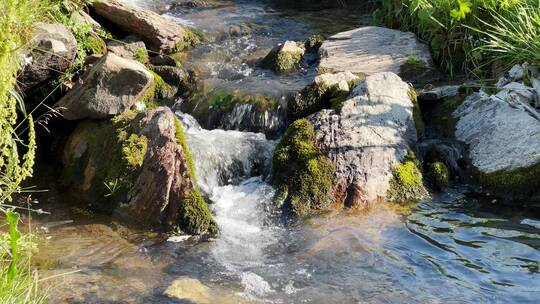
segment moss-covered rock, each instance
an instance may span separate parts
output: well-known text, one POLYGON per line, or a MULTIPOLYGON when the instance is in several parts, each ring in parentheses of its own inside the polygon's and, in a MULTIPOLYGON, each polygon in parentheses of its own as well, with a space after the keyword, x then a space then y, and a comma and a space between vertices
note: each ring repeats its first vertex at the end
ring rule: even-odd
POLYGON ((88 121, 81 123, 70 137, 64 150, 64 171, 62 175, 63 184, 77 191, 83 201, 88 202, 96 209, 112 213, 131 223, 147 228, 172 230, 178 228, 188 233, 197 234, 215 234, 219 230, 196 184, 194 168, 180 123, 169 108, 160 107, 144 112, 127 111, 111 120, 99 121, 88 121))
POLYGON ((442 189, 443 189, 449 185, 450 181, 450 173, 448 168, 444 163, 440 162, 434 162, 429 165, 428 170, 428 175, 432 182, 437 188, 442 189))
POLYGON ((185 29, 185 34, 182 40, 178 41, 175 45, 174 49, 169 52, 171 53, 175 53, 182 52, 190 48, 195 46, 204 40, 204 35, 200 32, 193 29, 185 29))
POLYGON ((262 66, 269 69, 281 74, 286 73, 297 71, 300 66, 300 63, 305 52, 304 46, 293 41, 287 41, 284 43, 278 45, 272 49, 269 53, 262 61, 262 66))
POLYGON ((214 91, 195 95, 191 98, 182 104, 182 111, 190 114, 195 117, 204 128, 211 129, 217 128, 256 132, 261 132, 273 137, 282 132, 285 127, 285 112, 274 97, 259 95, 252 95, 236 91, 214 91))
POLYGON ((287 192, 287 197, 286 201, 290 204, 293 212, 297 215, 303 216, 316 211, 329 209, 335 201, 333 192, 334 172, 334 166, 321 152, 314 144, 315 136, 313 127, 310 122, 304 119, 300 119, 291 124, 275 150, 273 160, 273 182, 282 191, 287 192))
POLYGON ((320 47, 324 41, 325 39, 324 35, 318 34, 314 34, 310 36, 304 41, 304 46, 307 52, 313 53, 317 53, 320 47))
POLYGON ((403 203, 407 203, 413 200, 415 200, 426 195, 426 190, 423 183, 423 177, 421 169, 421 164, 413 151, 409 150, 403 161, 394 168, 393 172, 393 176, 390 182, 390 187, 387 193, 387 200, 391 202, 403 203))
POLYGON ((288 117, 292 120, 305 117, 322 109, 328 108, 339 109, 348 96, 350 91, 361 78, 347 71, 339 73, 327 73, 315 77, 314 81, 300 92, 292 96, 288 103, 288 117))

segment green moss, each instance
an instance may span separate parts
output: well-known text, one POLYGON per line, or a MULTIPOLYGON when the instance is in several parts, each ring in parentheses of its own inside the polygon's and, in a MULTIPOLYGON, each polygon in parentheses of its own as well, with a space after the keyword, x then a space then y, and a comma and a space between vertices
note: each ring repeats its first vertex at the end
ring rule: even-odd
POLYGON ((182 202, 182 207, 179 212, 179 218, 178 220, 181 226, 184 231, 193 234, 204 234, 217 235, 219 231, 217 223, 213 220, 212 215, 203 197, 198 190, 194 190, 185 196, 182 202))
POLYGON ((440 188, 443 188, 447 186, 450 182, 450 173, 447 167, 444 163, 440 162, 435 162, 430 164, 428 170, 428 174, 431 179, 435 185, 436 186, 440 188))
POLYGON ((148 52, 145 47, 139 47, 141 48, 137 48, 136 53, 134 57, 134 59, 144 64, 148 62, 149 61, 149 57, 148 52))
POLYGON ((154 77, 154 82, 150 88, 142 95, 139 101, 144 104, 146 109, 151 109, 155 108, 159 105, 157 100, 167 98, 174 94, 173 93, 174 89, 163 80, 162 77, 157 74, 153 71, 149 69, 146 70, 154 77))
POLYGON ((387 193, 387 199, 391 202, 405 203, 417 199, 425 194, 425 189, 423 183, 423 178, 421 170, 421 165, 414 152, 409 150, 402 163, 396 166, 393 171, 393 176, 390 182, 390 188, 387 193))
POLYGON ((477 173, 475 174, 478 178, 480 185, 491 191, 495 194, 503 196, 522 197, 526 197, 540 192, 540 163, 528 168, 521 168, 509 171, 502 170, 490 173, 477 173))
POLYGON ((409 85, 408 94, 408 95, 410 99, 413 104, 413 118, 415 125, 417 133, 419 137, 423 135, 425 131, 425 127, 423 119, 422 114, 418 101, 417 94, 413 87, 409 85))
POLYGON ((175 126, 177 143, 182 147, 183 153, 188 163, 190 177, 194 188, 182 201, 182 206, 180 209, 178 222, 182 229, 186 232, 194 234, 206 234, 215 235, 218 233, 219 229, 213 218, 208 206, 200 192, 197 183, 194 163, 186 141, 182 125, 178 118, 175 118, 175 126))
POLYGON ((187 29, 186 27, 185 31, 186 31, 184 36, 183 39, 176 43, 175 47, 174 48, 170 53, 175 53, 182 52, 198 44, 202 41, 204 40, 204 36, 201 32, 191 29, 187 29))
MULTIPOLYGON (((147 149, 148 139, 144 136, 139 136, 136 134, 132 134, 123 141, 122 146, 122 157, 125 162, 132 168, 137 168, 142 166, 147 149)), ((118 137, 122 137, 120 135, 121 134, 126 131, 121 132, 118 137)))
POLYGON ((193 160, 187 144, 185 136, 182 125, 178 118, 176 116, 175 121, 175 134, 177 142, 182 148, 185 157, 186 157, 188 164, 190 176, 193 182, 193 186, 197 189, 198 187, 196 178, 194 161, 193 160))
POLYGON ((294 213, 301 216, 306 215, 316 210, 322 210, 329 209, 334 202, 333 188, 335 167, 321 152, 314 144, 314 130, 312 124, 303 118, 290 125, 277 147, 274 153, 273 160, 273 183, 283 191, 287 191, 290 204, 294 213))

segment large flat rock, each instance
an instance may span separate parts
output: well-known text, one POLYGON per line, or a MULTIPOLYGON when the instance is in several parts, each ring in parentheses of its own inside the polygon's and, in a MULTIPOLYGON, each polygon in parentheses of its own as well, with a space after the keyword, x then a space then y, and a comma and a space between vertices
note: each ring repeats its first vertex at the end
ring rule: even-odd
POLYGON ((435 79, 436 74, 433 68, 431 56, 428 46, 420 42, 413 33, 372 26, 367 26, 336 34, 325 40, 319 50, 320 58, 319 70, 323 72, 340 72, 349 70, 354 73, 370 75, 381 72, 392 72, 401 76, 405 81, 428 82, 435 79))
POLYGON ((128 33, 137 35, 145 42, 149 49, 156 51, 172 51, 177 47, 178 43, 182 43, 186 39, 187 31, 180 25, 158 14, 122 0, 97 0, 92 3, 95 13, 115 24, 128 33))

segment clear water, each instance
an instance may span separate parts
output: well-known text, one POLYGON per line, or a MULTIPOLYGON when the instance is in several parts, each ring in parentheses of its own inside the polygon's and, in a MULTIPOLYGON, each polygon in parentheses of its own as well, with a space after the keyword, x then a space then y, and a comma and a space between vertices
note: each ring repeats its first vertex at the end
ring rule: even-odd
MULTIPOLYGON (((533 213, 513 208, 505 209, 456 189, 418 204, 406 215, 384 205, 365 214, 338 213, 304 220, 292 220, 271 203, 275 190, 267 183, 271 168, 271 156, 276 142, 267 140, 264 135, 244 132, 202 129, 192 117, 178 112, 185 126, 187 140, 194 158, 200 187, 212 202, 211 207, 222 233, 215 241, 203 242, 193 238, 173 237, 168 240, 156 235, 131 229, 97 216, 90 220, 77 220, 77 211, 52 206, 53 216, 42 218, 38 224, 49 238, 40 254, 44 261, 55 261, 42 267, 51 275, 76 271, 55 280, 51 303, 364 303, 540 303, 540 220, 533 213), (180 279, 187 287, 179 297, 170 297, 163 294, 180 279), (201 293, 190 292, 206 285, 201 293), (198 280, 187 284, 185 278, 198 280)), ((191 63, 202 69, 205 82, 211 86, 239 88, 281 95, 301 87, 312 77, 310 68, 289 76, 277 77, 268 71, 243 65, 242 59, 285 39, 302 39, 312 32, 342 30, 363 22, 364 18, 353 8, 306 11, 271 6, 269 1, 218 1, 220 5, 211 9, 189 8, 168 9, 168 1, 138 1, 216 36, 227 33, 230 26, 246 20, 262 28, 248 36, 223 38, 202 46, 191 54, 191 63)), ((62 193, 50 192, 45 199, 51 201, 63 201, 62 193)))

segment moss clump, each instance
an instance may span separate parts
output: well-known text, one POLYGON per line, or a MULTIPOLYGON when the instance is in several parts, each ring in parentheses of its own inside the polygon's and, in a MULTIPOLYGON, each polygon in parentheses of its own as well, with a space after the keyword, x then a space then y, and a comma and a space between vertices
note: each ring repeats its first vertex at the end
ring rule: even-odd
POLYGON ((182 208, 180 208, 178 221, 184 231, 194 234, 207 234, 214 235, 218 234, 219 230, 217 223, 213 220, 212 215, 203 197, 198 190, 192 190, 182 201, 182 208))
POLYGON ((189 233, 196 234, 206 234, 215 235, 220 231, 215 221, 213 220, 212 215, 198 187, 197 182, 194 163, 186 141, 182 125, 178 118, 175 118, 175 133, 178 144, 182 147, 183 153, 188 163, 189 172, 193 185, 193 189, 182 201, 182 205, 179 211, 178 223, 183 230, 189 233))
POLYGON ((149 57, 147 49, 143 47, 139 47, 141 48, 137 48, 134 58, 135 60, 140 62, 144 64, 148 62, 149 61, 149 57))
POLYGON ((507 171, 502 170, 490 173, 476 173, 480 185, 491 191, 495 194, 508 197, 509 196, 522 198, 527 197, 533 194, 540 193, 540 163, 528 168, 523 168, 507 171))
POLYGON ((120 138, 125 138, 122 144, 122 150, 121 148, 122 155, 122 159, 127 163, 130 168, 137 168, 142 166, 147 149, 148 139, 143 135, 139 136, 136 134, 132 134, 127 137, 127 133, 125 131, 121 131, 118 136, 120 138))
POLYGON ((389 202, 406 203, 415 200, 425 195, 425 189, 423 183, 423 179, 420 162, 412 151, 408 150, 407 154, 402 163, 396 166, 393 171, 393 176, 390 182, 390 188, 387 193, 387 198, 389 202))
POLYGON ((163 80, 162 77, 157 74, 153 71, 149 69, 146 70, 154 77, 154 82, 151 86, 141 97, 139 101, 140 103, 144 104, 146 109, 150 109, 157 108, 158 104, 156 100, 168 98, 174 96, 174 89, 163 80))
POLYGON ((185 29, 185 34, 183 38, 183 39, 176 43, 176 44, 174 48, 170 53, 175 53, 182 52, 198 44, 202 41, 204 40, 204 36, 201 32, 193 30, 194 29, 185 29))
POLYGON ((312 124, 303 118, 290 125, 277 147, 274 153, 273 160, 273 183, 283 191, 288 192, 287 199, 291 206, 294 213, 301 216, 306 215, 316 210, 322 210, 329 209, 334 202, 333 190, 335 167, 322 153, 314 144, 315 135, 312 124))
POLYGON ((435 186, 441 189, 445 188, 450 182, 450 173, 447 167, 444 163, 440 162, 434 162, 429 165, 428 170, 428 174, 432 181, 435 186))
POLYGON ((415 125, 416 130, 419 137, 423 135, 425 131, 425 127, 423 119, 422 114, 418 101, 417 94, 413 87, 409 85, 408 94, 408 95, 410 99, 413 104, 413 118, 415 125))
POLYGON ((178 118, 175 118, 175 135, 177 142, 182 148, 185 157, 186 157, 188 164, 190 176, 196 189, 198 188, 195 171, 194 161, 193 160, 186 141, 185 136, 182 125, 178 118))

